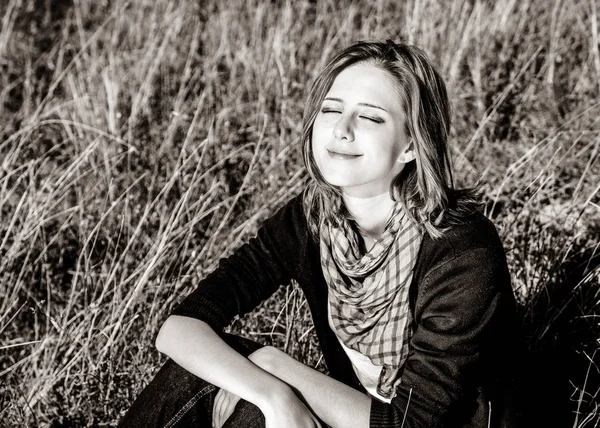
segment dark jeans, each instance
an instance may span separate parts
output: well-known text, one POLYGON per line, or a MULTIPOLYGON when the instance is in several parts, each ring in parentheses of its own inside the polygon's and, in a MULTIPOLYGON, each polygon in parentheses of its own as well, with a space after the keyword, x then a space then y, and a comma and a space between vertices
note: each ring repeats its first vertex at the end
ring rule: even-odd
MULTIPOLYGON (((140 394, 120 422, 118 427, 139 427, 143 428, 166 427, 177 427, 212 428, 212 414, 214 399, 219 389, 215 386, 192 374, 181 367, 171 360, 168 360, 153 379, 140 394)), ((240 399, 233 413, 225 423, 223 427, 232 428, 264 428, 265 422, 262 412, 255 405, 240 399)), ((263 346, 250 340, 229 334, 222 334, 222 338, 244 357, 263 346)))

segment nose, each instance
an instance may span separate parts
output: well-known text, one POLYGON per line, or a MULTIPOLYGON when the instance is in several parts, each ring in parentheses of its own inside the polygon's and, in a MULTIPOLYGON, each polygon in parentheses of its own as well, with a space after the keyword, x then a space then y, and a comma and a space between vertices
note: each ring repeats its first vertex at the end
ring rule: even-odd
POLYGON ((354 141, 354 135, 352 123, 352 118, 348 115, 340 115, 339 119, 336 123, 333 132, 336 139, 341 141, 343 140, 350 141, 348 142, 354 141))

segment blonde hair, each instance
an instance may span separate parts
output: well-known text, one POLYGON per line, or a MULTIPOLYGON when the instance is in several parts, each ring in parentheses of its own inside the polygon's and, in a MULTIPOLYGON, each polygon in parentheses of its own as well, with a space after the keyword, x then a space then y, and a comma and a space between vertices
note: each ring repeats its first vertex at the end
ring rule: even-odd
POLYGON ((387 71, 396 83, 399 95, 406 114, 406 133, 412 141, 416 156, 415 161, 406 164, 402 171, 393 181, 390 188, 391 197, 402 202, 413 220, 434 238, 440 237, 449 225, 460 221, 461 217, 474 211, 479 206, 476 189, 455 190, 454 186, 448 144, 450 125, 450 106, 444 81, 423 51, 417 47, 388 40, 384 42, 360 41, 346 48, 331 60, 313 84, 304 107, 302 140, 304 162, 311 179, 303 195, 303 204, 311 232, 316 236, 323 222, 339 223, 340 216, 350 217, 341 199, 341 189, 327 183, 316 165, 311 144, 313 125, 322 103, 338 74, 349 66, 361 63, 368 63, 387 71))

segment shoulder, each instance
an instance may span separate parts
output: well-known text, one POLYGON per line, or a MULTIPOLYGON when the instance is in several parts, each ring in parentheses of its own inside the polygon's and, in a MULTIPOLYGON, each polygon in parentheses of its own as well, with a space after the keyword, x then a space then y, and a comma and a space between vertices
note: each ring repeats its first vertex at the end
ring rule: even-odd
MULTIPOLYGON (((301 268, 306 252, 308 234, 305 217, 303 213, 301 200, 297 195, 285 202, 281 201, 275 205, 284 204, 280 208, 270 206, 271 215, 264 220, 259 222, 261 227, 242 245, 226 257, 220 260, 218 272, 224 272, 229 275, 234 271, 238 273, 247 268, 253 271, 258 270, 271 276, 276 276, 285 273, 292 277, 296 277, 301 268)), ((247 272, 244 276, 251 276, 247 272)))
POLYGON ((487 248, 502 245, 495 226, 488 218, 479 212, 475 212, 470 215, 465 217, 460 221, 450 226, 436 244, 442 247, 446 246, 455 252, 459 253, 480 248, 487 248))
POLYGON ((462 260, 473 259, 485 264, 506 264, 504 249, 495 226, 489 219, 478 211, 456 222, 447 229, 440 238, 435 239, 428 236, 424 236, 419 256, 419 269, 421 276, 425 276, 431 271, 449 263, 458 263, 462 260))
POLYGON ((468 326, 475 325, 490 313, 498 311, 503 316, 512 317, 514 302, 509 270, 503 246, 496 230, 491 221, 478 212, 468 216, 459 224, 452 225, 439 239, 424 237, 415 268, 411 292, 411 299, 417 319, 424 319, 431 315, 445 313, 446 318, 450 324, 468 326))
POLYGON ((275 213, 264 221, 263 226, 279 226, 285 228, 293 228, 299 230, 304 230, 307 226, 307 222, 302 203, 302 193, 293 197, 289 200, 281 207, 275 211, 275 213))
POLYGON ((282 206, 275 211, 270 217, 263 221, 257 233, 256 239, 263 241, 270 242, 272 247, 283 251, 291 247, 295 247, 304 246, 308 238, 308 229, 307 222, 302 203, 302 199, 301 194, 293 197, 282 206))

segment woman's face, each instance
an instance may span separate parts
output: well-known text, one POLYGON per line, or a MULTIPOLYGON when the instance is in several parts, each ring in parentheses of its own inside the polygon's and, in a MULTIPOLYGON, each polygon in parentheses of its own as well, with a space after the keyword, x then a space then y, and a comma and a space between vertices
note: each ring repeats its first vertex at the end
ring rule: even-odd
POLYGON ((408 139, 405 130, 404 114, 397 88, 388 72, 371 64, 359 63, 344 69, 336 78, 325 98, 313 124, 312 139, 312 150, 315 161, 323 177, 329 184, 340 187, 344 194, 355 197, 370 197, 389 191, 392 180, 399 174, 411 156, 407 157, 408 139))

